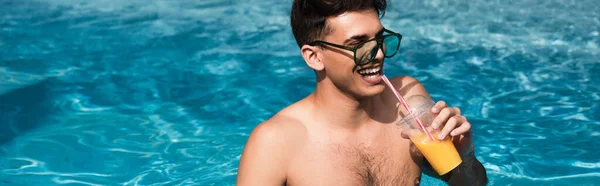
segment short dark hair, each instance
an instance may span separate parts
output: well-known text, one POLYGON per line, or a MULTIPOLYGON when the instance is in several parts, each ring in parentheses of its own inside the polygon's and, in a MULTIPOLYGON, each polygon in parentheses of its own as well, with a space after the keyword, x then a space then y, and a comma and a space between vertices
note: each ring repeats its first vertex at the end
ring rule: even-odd
POLYGON ((309 43, 326 35, 331 31, 330 28, 327 28, 326 21, 327 17, 341 14, 348 11, 359 11, 373 9, 376 11, 380 18, 384 15, 387 4, 386 0, 294 0, 290 16, 291 25, 293 34, 299 47, 309 43))

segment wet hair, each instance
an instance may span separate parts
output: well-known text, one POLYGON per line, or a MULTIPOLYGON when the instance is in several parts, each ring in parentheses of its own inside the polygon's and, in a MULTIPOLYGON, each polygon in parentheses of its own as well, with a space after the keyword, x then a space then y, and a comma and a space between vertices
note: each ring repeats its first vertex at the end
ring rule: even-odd
POLYGON ((350 11, 375 10, 381 19, 384 15, 387 4, 386 0, 294 0, 290 16, 291 25, 293 34, 299 47, 309 43, 315 40, 323 37, 331 32, 331 28, 327 28, 326 21, 327 17, 338 15, 350 11))

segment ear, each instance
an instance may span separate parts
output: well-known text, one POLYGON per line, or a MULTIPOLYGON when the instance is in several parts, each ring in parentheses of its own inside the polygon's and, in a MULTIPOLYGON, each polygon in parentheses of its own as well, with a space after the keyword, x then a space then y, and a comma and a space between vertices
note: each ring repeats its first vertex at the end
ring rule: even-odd
POLYGON ((317 71, 320 71, 324 69, 324 65, 319 55, 322 50, 317 46, 303 45, 301 49, 301 54, 308 66, 317 71))

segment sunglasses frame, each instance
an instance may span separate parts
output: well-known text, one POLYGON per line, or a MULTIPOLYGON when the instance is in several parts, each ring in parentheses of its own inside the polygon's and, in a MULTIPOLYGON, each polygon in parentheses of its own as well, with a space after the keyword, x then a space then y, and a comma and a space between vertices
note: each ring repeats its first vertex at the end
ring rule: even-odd
MULTIPOLYGON (((394 56, 399 50, 401 44, 402 36, 401 34, 397 33, 394 32, 384 28, 384 34, 382 34, 382 35, 366 41, 364 41, 353 47, 349 47, 332 43, 320 40, 312 41, 314 42, 309 43, 310 46, 321 45, 327 45, 346 50, 353 52, 354 61, 356 65, 361 66, 367 64, 373 60, 374 59, 376 55, 371 55, 371 59, 368 60, 362 64, 358 62, 356 51, 367 43, 376 40, 377 44, 377 48, 383 50, 383 46, 384 40, 388 37, 397 37, 398 39, 398 44, 396 48, 392 54, 388 56, 384 51, 384 57, 386 58, 390 58, 394 56)), ((390 51, 385 51, 388 52, 390 51)))

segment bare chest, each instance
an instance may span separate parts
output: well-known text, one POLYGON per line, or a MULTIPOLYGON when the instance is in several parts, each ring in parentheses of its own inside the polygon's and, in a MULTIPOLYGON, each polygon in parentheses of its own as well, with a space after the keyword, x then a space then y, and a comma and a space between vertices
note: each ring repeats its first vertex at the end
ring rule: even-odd
POLYGON ((393 185, 418 185, 420 181, 421 171, 420 167, 422 158, 416 153, 414 153, 414 149, 407 140, 388 140, 384 141, 376 141, 368 145, 357 143, 311 143, 295 158, 288 172, 288 185, 358 185, 382 186, 393 185))

